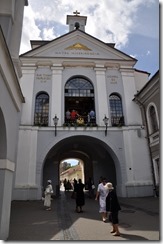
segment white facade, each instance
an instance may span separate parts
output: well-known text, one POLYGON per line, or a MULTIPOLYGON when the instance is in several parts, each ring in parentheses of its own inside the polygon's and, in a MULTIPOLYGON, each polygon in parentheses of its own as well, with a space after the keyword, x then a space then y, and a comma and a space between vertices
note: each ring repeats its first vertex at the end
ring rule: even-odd
POLYGON ((21 38, 24 7, 26 4, 27 6, 27 1, 17 0, 1 0, 0 3, 0 200, 0 240, 6 240, 8 236, 9 231, 10 217, 12 194, 14 178, 14 174, 16 167, 16 159, 17 149, 18 133, 19 129, 21 108, 24 98, 20 87, 19 80, 21 73, 21 69, 19 61, 19 50, 21 38))
MULTIPOLYGON (((38 47, 20 56, 22 71, 22 77, 20 81, 20 85, 25 99, 22 109, 21 123, 19 129, 19 133, 15 182, 13 194, 13 199, 41 199, 43 189, 45 182, 48 178, 52 179, 54 190, 59 184, 59 165, 61 161, 67 158, 76 158, 84 162, 85 181, 89 176, 93 176, 96 186, 101 175, 112 181, 117 190, 118 195, 124 197, 132 197, 149 196, 153 195, 153 185, 149 153, 145 131, 142 127, 142 122, 141 113, 139 107, 133 100, 134 96, 137 92, 148 80, 148 73, 135 70, 134 67, 136 60, 114 48, 112 44, 108 45, 84 32, 83 21, 82 16, 77 16, 79 24, 81 18, 83 30, 70 28, 70 32, 56 39, 38 47), (96 116, 96 122, 97 126, 80 126, 76 127, 72 126, 65 126, 66 99, 65 98, 65 86, 69 80, 75 77, 82 77, 91 83, 94 91, 94 105, 96 116), (41 91, 49 95, 48 126, 36 126, 34 122, 36 98, 41 91), (124 120, 123 126, 113 126, 111 120, 112 115, 109 100, 110 94, 117 94, 121 98, 124 120), (107 130, 107 135, 105 135, 105 125, 103 120, 105 115, 109 118, 109 122, 107 130), (55 115, 59 118, 57 128, 56 137, 53 119, 55 115)), ((70 15, 67 22, 72 24, 70 15)))

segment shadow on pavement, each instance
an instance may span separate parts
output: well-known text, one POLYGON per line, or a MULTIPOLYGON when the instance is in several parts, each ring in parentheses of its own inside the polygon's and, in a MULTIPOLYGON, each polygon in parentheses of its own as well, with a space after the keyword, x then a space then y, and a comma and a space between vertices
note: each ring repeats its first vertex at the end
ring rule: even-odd
MULTIPOLYGON (((101 221, 101 217, 98 211, 99 207, 98 202, 93 199, 89 199, 86 195, 86 203, 83 209, 84 213, 75 213, 75 199, 71 199, 72 192, 61 192, 60 196, 52 201, 52 211, 44 211, 43 201, 40 200, 36 201, 13 201, 11 207, 10 229, 9 234, 8 241, 37 241, 60 240, 112 240, 116 237, 111 236, 109 229, 111 227, 111 223, 104 223, 101 221)), ((147 238, 149 232, 155 232, 157 238, 159 232, 158 217, 149 215, 145 212, 139 212, 135 206, 123 207, 125 203, 123 200, 122 209, 120 216, 120 224, 122 235, 115 240, 151 240, 147 238), (145 217, 141 217, 143 213, 145 217), (144 233, 142 238, 142 230, 144 233)), ((128 199, 126 203, 130 203, 128 199)))

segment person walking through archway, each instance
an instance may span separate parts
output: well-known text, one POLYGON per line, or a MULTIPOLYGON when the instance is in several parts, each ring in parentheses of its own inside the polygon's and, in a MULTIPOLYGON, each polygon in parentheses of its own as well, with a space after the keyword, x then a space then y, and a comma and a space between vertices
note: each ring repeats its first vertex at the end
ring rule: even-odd
POLYGON ((101 184, 100 182, 97 189, 96 196, 95 200, 99 200, 99 213, 101 213, 102 217, 102 221, 105 222, 106 222, 107 217, 106 204, 106 197, 109 191, 105 186, 106 182, 106 178, 103 177, 102 180, 101 184))
POLYGON ((83 211, 82 207, 85 205, 85 200, 84 189, 85 185, 83 184, 81 179, 79 179, 77 184, 76 185, 76 186, 74 190, 76 193, 76 212, 78 213, 82 213, 83 211))
POLYGON ((51 195, 53 194, 53 190, 51 182, 52 184, 52 182, 53 181, 49 180, 48 179, 47 184, 44 194, 45 194, 44 205, 46 209, 47 210, 51 210, 51 195))

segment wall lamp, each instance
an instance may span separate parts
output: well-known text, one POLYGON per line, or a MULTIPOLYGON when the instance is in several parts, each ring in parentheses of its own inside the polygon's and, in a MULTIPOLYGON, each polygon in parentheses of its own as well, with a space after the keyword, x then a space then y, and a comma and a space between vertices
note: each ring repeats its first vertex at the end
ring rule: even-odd
POLYGON ((107 136, 107 129, 109 118, 106 117, 106 114, 103 120, 106 127, 105 132, 105 136, 107 136))
POLYGON ((55 137, 57 134, 57 126, 59 118, 57 118, 56 114, 54 118, 53 118, 55 129, 55 137))

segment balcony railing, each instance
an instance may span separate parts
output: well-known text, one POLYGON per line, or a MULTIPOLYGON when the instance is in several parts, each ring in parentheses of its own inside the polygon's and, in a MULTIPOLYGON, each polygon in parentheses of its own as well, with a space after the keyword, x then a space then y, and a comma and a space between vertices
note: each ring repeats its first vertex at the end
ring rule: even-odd
POLYGON ((77 127, 75 126, 86 126, 95 127, 97 126, 96 122, 96 118, 95 117, 93 118, 88 118, 88 116, 80 116, 74 119, 69 118, 71 119, 69 119, 65 118, 65 122, 64 122, 63 126, 69 126, 69 127, 73 126, 77 127))
POLYGON ((34 125, 37 126, 48 126, 48 116, 46 115, 35 115, 34 121, 34 125))
POLYGON ((112 126, 118 126, 118 127, 126 125, 124 123, 124 117, 122 116, 112 116, 111 118, 111 122, 112 126))

